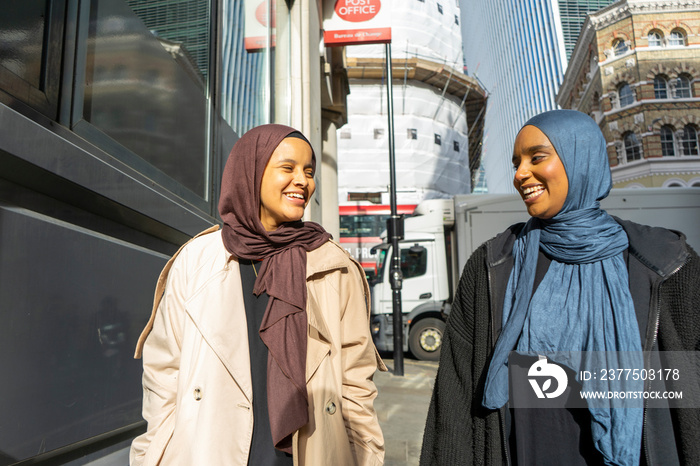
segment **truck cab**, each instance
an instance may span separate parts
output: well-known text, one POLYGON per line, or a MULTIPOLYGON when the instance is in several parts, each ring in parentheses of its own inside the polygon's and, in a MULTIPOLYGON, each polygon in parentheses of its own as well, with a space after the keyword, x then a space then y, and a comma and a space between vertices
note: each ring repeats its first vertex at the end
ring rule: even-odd
MULTIPOLYGON (((403 279, 402 296, 402 309, 404 324, 404 351, 409 350, 417 358, 423 360, 439 360, 441 343, 445 326, 444 309, 451 297, 450 260, 449 248, 450 242, 449 229, 453 223, 452 200, 433 200, 423 202, 416 210, 413 216, 405 219, 405 238, 399 243, 403 279)), ((392 291, 389 279, 389 271, 392 254, 392 247, 386 240, 386 231, 382 236, 383 243, 374 248, 377 255, 377 278, 373 280, 372 297, 373 314, 371 327, 375 343, 380 351, 393 351, 392 300, 392 291)))

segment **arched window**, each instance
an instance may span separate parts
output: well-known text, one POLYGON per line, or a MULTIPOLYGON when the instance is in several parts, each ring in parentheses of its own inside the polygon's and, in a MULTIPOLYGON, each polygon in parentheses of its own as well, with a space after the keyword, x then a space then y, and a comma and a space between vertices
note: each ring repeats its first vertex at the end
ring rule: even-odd
POLYGON ((656 99, 664 99, 668 98, 667 85, 667 81, 665 77, 661 75, 657 75, 654 79, 654 95, 656 99))
POLYGON ((660 130, 660 136, 663 156, 675 156, 675 148, 673 130, 670 126, 662 126, 660 130))
POLYGON ((641 145, 636 135, 632 132, 628 132, 623 135, 624 146, 626 157, 626 161, 630 162, 641 159, 641 145))
POLYGON ((662 45, 662 41, 663 37, 660 31, 656 30, 653 30, 649 32, 647 37, 648 41, 648 46, 651 47, 661 47, 662 45))
POLYGON ((625 53, 629 50, 625 40, 621 39, 618 39, 613 42, 613 45, 614 55, 617 56, 623 55, 625 53))
POLYGON ((698 142, 697 131, 694 127, 690 125, 686 125, 683 130, 680 143, 681 143, 682 155, 687 156, 696 156, 700 154, 698 150, 698 142))
POLYGON ((683 29, 674 29, 669 35, 668 42, 669 46, 685 46, 685 35, 683 29))
POLYGON ((598 92, 596 91, 593 96, 591 107, 592 111, 600 111, 600 96, 598 92))
POLYGON ((690 79, 685 75, 681 75, 676 79, 675 86, 675 93, 674 98, 688 98, 692 97, 691 90, 690 79))
POLYGON ((634 94, 631 88, 628 83, 622 82, 618 87, 619 103, 620 107, 625 107, 631 105, 635 100, 634 94))

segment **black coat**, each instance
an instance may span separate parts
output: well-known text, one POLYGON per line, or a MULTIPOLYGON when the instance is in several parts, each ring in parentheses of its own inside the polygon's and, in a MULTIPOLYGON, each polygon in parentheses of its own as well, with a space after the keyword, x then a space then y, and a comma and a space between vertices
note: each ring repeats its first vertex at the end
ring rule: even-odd
MULTIPOLYGON (((500 465, 508 463, 504 422, 505 409, 491 410, 481 406, 485 380, 494 346, 500 332, 504 295, 513 264, 512 248, 517 234, 525 224, 516 224, 476 249, 464 268, 446 327, 440 362, 426 424, 420 465, 500 465)), ((700 257, 686 244, 684 235, 661 228, 650 227, 617 219, 630 239, 627 257, 631 291, 645 351, 700 351, 700 257)), ((697 440, 700 429, 700 409, 645 409, 642 464, 673 464, 675 444, 680 464, 700 464, 700 444, 697 440)), ((696 393, 700 374, 694 373, 667 389, 696 393)))

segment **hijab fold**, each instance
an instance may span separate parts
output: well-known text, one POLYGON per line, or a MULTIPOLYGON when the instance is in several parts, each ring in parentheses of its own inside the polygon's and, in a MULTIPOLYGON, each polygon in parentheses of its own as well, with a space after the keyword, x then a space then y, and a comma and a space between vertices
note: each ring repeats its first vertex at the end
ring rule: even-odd
MULTIPOLYGON (((628 247, 628 239, 621 226, 599 206, 599 201, 607 196, 612 185, 605 141, 599 127, 588 115, 572 110, 556 110, 538 115, 525 123, 540 129, 552 143, 564 166, 569 183, 568 193, 561 211, 550 219, 531 218, 516 239, 513 249, 514 267, 508 280, 503 309, 503 324, 487 374, 483 402, 484 407, 495 409, 504 406, 508 400, 508 354, 513 350, 532 353, 553 352, 559 353, 557 361, 578 370, 581 358, 602 354, 608 368, 642 368, 640 333, 629 288, 629 276, 622 252, 628 247), (533 294, 534 279, 539 249, 553 259, 542 281, 533 294)), ((635 401, 612 405, 603 400, 595 404, 589 403, 592 436, 596 449, 601 452, 607 464, 638 465, 640 456, 643 412, 641 403, 635 401)), ((581 381, 584 390, 605 390, 610 388, 601 380, 581 381)), ((641 390, 641 383, 622 383, 623 390, 641 390)))
MULTIPOLYGON (((319 247, 330 239, 330 235, 317 223, 300 221, 285 223, 273 231, 266 231, 260 220, 260 190, 263 173, 271 155, 284 138, 291 137, 301 138, 308 142, 299 132, 288 126, 270 124, 257 127, 244 134, 234 146, 224 168, 219 206, 219 212, 223 221, 222 236, 225 247, 236 258, 263 261, 254 286, 255 295, 265 292, 270 296, 260 330, 260 337, 268 348, 267 381, 268 409, 273 443, 277 449, 292 454, 292 438, 294 433, 308 422, 308 396, 306 388, 307 317, 306 310, 306 253, 319 247)), ((315 170, 315 154, 312 163, 315 170)))

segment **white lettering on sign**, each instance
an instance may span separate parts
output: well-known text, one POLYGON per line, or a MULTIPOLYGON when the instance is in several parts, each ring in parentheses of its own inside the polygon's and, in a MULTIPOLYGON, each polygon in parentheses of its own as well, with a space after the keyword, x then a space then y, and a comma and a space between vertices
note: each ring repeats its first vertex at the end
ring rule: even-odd
POLYGON ((364 22, 369 20, 376 16, 379 12, 381 8, 381 0, 339 0, 336 2, 335 11, 340 17, 346 21, 353 22, 364 22))

